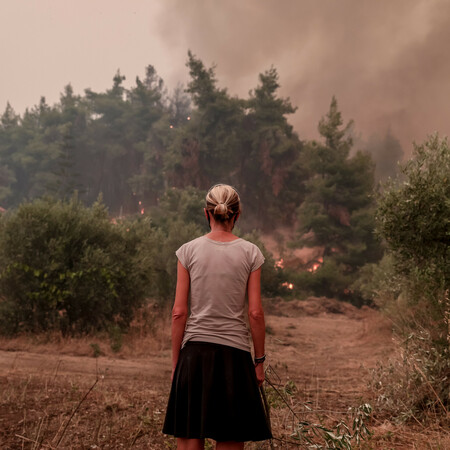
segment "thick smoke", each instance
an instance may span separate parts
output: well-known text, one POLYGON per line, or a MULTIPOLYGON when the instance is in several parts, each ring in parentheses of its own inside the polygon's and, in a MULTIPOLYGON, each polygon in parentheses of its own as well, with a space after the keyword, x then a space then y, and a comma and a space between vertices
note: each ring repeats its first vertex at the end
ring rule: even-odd
POLYGON ((445 134, 449 133, 450 95, 450 2, 443 0, 383 0, 376 1, 352 0, 285 0, 281 1, 269 0, 186 1, 168 0, 161 12, 159 30, 164 36, 168 51, 189 48, 208 65, 217 64, 216 72, 221 85, 228 87, 231 93, 243 96, 257 84, 257 74, 274 65, 280 74, 281 94, 289 97, 299 109, 291 121, 302 138, 317 137, 317 121, 327 111, 332 95, 336 95, 345 120, 355 119, 357 131, 365 138, 375 133, 384 136, 388 130, 399 140, 406 154, 410 154, 413 141, 422 141, 426 135, 435 131, 445 134))

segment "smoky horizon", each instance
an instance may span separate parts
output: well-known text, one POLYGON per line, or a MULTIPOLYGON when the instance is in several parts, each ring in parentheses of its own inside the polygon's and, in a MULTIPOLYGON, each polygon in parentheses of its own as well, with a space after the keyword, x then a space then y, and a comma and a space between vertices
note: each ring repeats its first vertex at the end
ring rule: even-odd
POLYGON ((227 89, 231 95, 245 97, 258 85, 258 75, 273 66, 278 70, 281 87, 279 95, 290 98, 297 111, 288 118, 301 139, 318 138, 317 123, 327 110, 332 96, 336 96, 345 121, 354 120, 355 142, 360 148, 391 133, 398 140, 406 157, 411 154, 413 141, 422 142, 431 133, 449 134, 447 119, 450 109, 446 95, 450 90, 450 59, 448 55, 450 4, 442 0, 384 1, 374 2, 346 0, 340 1, 302 2, 287 0, 280 4, 272 1, 184 2, 172 0, 150 4, 141 0, 127 6, 118 1, 80 2, 76 5, 63 5, 53 0, 32 3, 21 0, 1 6, 0 33, 4 42, 10 42, 1 50, 7 69, 1 73, 0 107, 3 112, 8 101, 18 114, 39 103, 39 97, 44 96, 50 104, 57 102, 64 86, 70 83, 80 95, 88 88, 99 91, 109 89, 117 68, 126 76, 125 84, 130 87, 148 64, 153 65, 170 92, 188 81, 187 51, 191 50, 209 67, 214 66, 219 86, 227 89))

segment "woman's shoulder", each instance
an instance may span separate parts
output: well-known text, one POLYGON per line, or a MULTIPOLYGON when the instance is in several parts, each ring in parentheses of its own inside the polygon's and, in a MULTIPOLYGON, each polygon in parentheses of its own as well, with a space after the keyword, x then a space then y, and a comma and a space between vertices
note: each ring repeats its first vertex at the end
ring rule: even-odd
POLYGON ((205 236, 203 235, 199 237, 198 237, 187 242, 181 245, 180 248, 191 248, 203 243, 204 241, 205 236))
POLYGON ((242 245, 250 249, 255 250, 260 250, 258 246, 250 241, 242 238, 240 238, 242 245))

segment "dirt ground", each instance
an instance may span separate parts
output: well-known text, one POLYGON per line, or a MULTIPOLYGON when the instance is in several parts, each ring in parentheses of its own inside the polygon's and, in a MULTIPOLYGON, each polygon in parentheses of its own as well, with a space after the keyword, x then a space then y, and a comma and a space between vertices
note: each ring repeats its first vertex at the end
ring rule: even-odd
MULTIPOLYGON (((102 448, 175 449, 174 439, 160 434, 169 387, 171 361, 168 320, 158 325, 151 336, 130 336, 118 354, 101 350, 108 344, 87 339, 57 344, 34 342, 30 339, 0 340, 0 449, 81 448, 102 448)), ((350 305, 323 299, 311 299, 305 302, 269 302, 266 309, 269 379, 278 387, 289 385, 292 392, 286 397, 292 408, 300 414, 302 419, 328 422, 345 417, 349 408, 368 402, 375 406, 375 400, 368 388, 369 371, 395 351, 389 324, 376 312, 367 308, 359 310, 350 305)), ((377 415, 376 409, 369 425, 374 437, 363 448, 408 449, 450 449, 448 434, 392 424, 387 419, 377 415)), ((281 401, 272 397, 272 420, 275 437, 287 437, 295 421, 281 401)), ((273 448, 299 448, 292 444, 273 440, 273 448)), ((250 444, 245 448, 270 448, 268 443, 250 444)))

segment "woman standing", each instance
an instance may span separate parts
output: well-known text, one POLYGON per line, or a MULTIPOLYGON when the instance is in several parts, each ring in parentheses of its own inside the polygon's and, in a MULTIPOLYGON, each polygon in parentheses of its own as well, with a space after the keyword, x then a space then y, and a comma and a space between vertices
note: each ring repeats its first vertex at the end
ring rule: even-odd
POLYGON ((206 197, 205 215, 210 225, 211 232, 180 247, 176 253, 178 259, 176 295, 172 315, 172 349, 173 361, 172 384, 163 432, 177 437, 177 447, 181 450, 203 450, 205 437, 216 441, 218 450, 243 450, 245 441, 257 441, 271 438, 258 387, 264 380, 264 353, 265 326, 260 291, 261 266, 265 260, 257 246, 234 235, 232 231, 240 212, 240 200, 238 194, 231 186, 220 184, 212 187, 206 197), (249 336, 245 320, 245 299, 247 293, 248 299, 248 315, 255 357, 252 361, 249 336))

